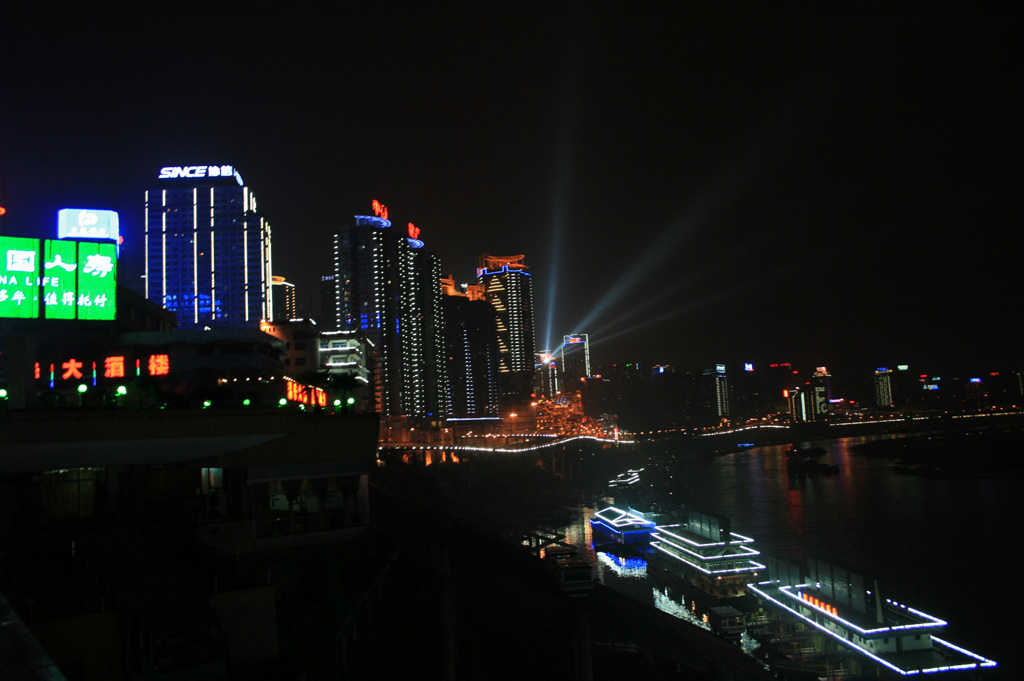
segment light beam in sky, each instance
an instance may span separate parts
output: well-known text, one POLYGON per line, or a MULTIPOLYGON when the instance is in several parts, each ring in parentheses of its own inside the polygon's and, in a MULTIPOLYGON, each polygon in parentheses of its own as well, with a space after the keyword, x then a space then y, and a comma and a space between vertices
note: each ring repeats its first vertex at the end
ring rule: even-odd
POLYGON ((577 72, 578 60, 571 45, 566 61, 563 94, 560 110, 560 121, 558 137, 555 148, 553 175, 553 211, 550 232, 549 251, 550 259, 547 307, 544 327, 544 341, 543 348, 549 349, 552 337, 559 285, 558 278, 560 270, 559 264, 562 258, 562 246, 569 201, 571 172, 570 165, 575 146, 579 78, 577 72))
MULTIPOLYGON (((738 141, 734 161, 728 164, 685 204, 678 217, 661 230, 638 257, 604 293, 600 299, 580 321, 571 327, 570 333, 578 333, 594 328, 599 320, 610 314, 619 302, 632 295, 628 302, 635 309, 641 285, 654 269, 678 257, 679 251, 692 237, 716 224, 720 225, 723 218, 745 193, 755 188, 781 160, 790 149, 793 131, 778 111, 771 111, 763 122, 763 126, 752 139, 738 141)), ((721 255, 724 260, 736 255, 736 250, 721 255)), ((619 322, 607 321, 604 326, 619 322)), ((591 330, 591 338, 598 334, 591 330)), ((672 312, 666 316, 673 316, 678 313, 672 312)), ((768 235, 761 235, 762 241, 768 235)))
POLYGON ((719 288, 711 295, 701 299, 695 300, 668 310, 659 315, 650 317, 639 323, 624 326, 617 332, 595 338, 595 334, 590 334, 590 347, 614 339, 627 333, 631 333, 650 325, 684 314, 693 312, 698 309, 762 285, 768 281, 774 279, 780 275, 757 277, 746 280, 728 288, 719 288))

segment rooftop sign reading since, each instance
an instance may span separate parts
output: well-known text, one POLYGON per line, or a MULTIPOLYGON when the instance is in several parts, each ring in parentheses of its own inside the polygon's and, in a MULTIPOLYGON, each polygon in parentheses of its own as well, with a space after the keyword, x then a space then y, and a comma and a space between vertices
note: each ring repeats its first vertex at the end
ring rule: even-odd
POLYGON ((114 320, 116 311, 116 272, 117 268, 116 247, 115 243, 102 243, 35 239, 16 237, 0 237, 0 317, 31 319, 43 318, 48 319, 114 320))
POLYGON ((201 179, 227 177, 234 177, 240 187, 245 184, 236 169, 230 165, 199 165, 192 166, 164 167, 160 169, 159 178, 163 180, 172 179, 201 179))

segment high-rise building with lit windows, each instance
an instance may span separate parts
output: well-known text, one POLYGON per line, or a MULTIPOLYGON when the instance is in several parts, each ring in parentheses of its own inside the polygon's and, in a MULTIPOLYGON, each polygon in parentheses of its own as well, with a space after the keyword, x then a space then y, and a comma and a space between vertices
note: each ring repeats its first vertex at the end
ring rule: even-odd
POLYGON ((815 419, 819 420, 827 418, 831 411, 831 393, 830 380, 831 376, 826 367, 820 365, 815 371, 807 385, 810 385, 809 389, 813 414, 815 419))
POLYGON ((707 425, 716 425, 730 420, 731 404, 730 386, 725 364, 716 364, 714 368, 707 369, 702 372, 701 391, 701 421, 707 425))
POLYGON ((498 349, 494 308, 484 297, 483 287, 479 285, 455 286, 454 277, 442 277, 445 353, 450 391, 452 417, 463 418, 496 417, 500 415, 499 397, 498 349))
POLYGON ((478 283, 483 285, 486 298, 494 307, 497 330, 503 405, 515 409, 528 400, 533 388, 535 354, 536 350, 532 282, 522 255, 508 256, 495 256, 485 253, 480 256, 477 271, 478 283))
POLYGON ((399 297, 399 334, 402 363, 401 371, 402 383, 401 407, 403 415, 431 418, 448 417, 451 409, 451 401, 444 342, 444 315, 442 306, 441 263, 438 256, 424 248, 424 243, 415 237, 409 236, 401 240, 406 243, 398 249, 400 274, 399 297))
POLYGON ((335 275, 333 274, 321 276, 320 295, 320 303, 319 314, 315 316, 323 331, 337 331, 337 313, 335 275))
POLYGON ((396 280, 394 265, 398 243, 393 237, 390 220, 377 216, 355 216, 351 224, 345 225, 335 234, 334 243, 335 328, 340 331, 358 331, 367 339, 374 411, 386 415, 399 414, 398 401, 400 385, 395 379, 399 376, 400 366, 398 351, 398 313, 395 291, 392 285, 396 280))
POLYGON ((890 408, 894 406, 892 387, 892 370, 886 367, 881 367, 875 370, 874 382, 875 390, 875 402, 877 407, 882 408, 890 408))
POLYGON ((385 207, 375 202, 375 215, 358 215, 335 234, 334 249, 335 326, 340 331, 357 332, 367 340, 375 410, 385 416, 409 416, 429 419, 446 417, 451 409, 444 353, 441 301, 441 267, 438 257, 425 249, 423 242, 413 236, 415 227, 410 225, 408 235, 393 227, 385 207))
POLYGON ((153 188, 145 192, 145 297, 175 313, 181 329, 233 327, 259 328, 260 321, 271 318, 273 309, 271 239, 271 228, 265 217, 258 212, 255 195, 231 165, 162 167, 153 188))
POLYGON ((485 253, 480 256, 477 272, 478 282, 484 286, 486 298, 495 308, 499 342, 499 369, 503 373, 533 370, 534 364, 535 344, 532 281, 524 261, 525 255, 507 256, 493 256, 485 253))
POLYGON ((299 318, 296 290, 294 284, 286 280, 284 276, 272 275, 273 308, 271 319, 275 321, 295 319, 299 318))
POLYGON ((564 389, 573 390, 579 389, 580 380, 591 377, 588 334, 572 334, 563 336, 563 342, 559 350, 560 358, 560 368, 565 386, 564 389))

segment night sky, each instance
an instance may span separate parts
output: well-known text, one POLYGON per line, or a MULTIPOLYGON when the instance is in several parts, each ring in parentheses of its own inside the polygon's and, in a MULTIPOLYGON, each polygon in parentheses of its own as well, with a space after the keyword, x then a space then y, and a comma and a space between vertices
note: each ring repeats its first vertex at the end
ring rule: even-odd
POLYGON ((422 3, 414 12, 386 3, 353 9, 355 2, 263 12, 229 2, 223 9, 161 3, 27 15, 5 9, 0 16, 0 179, 6 184, 6 234, 53 238, 58 207, 116 208, 126 235, 121 271, 142 274, 143 190, 155 188, 160 166, 233 163, 252 188, 274 229, 274 270, 300 286, 300 302, 315 310, 319 277, 330 272, 330 235, 352 215, 369 213, 372 198, 386 203, 397 228, 412 220, 458 282, 471 281, 480 253, 525 254, 534 278, 539 349, 566 332, 589 332, 596 363, 638 361, 700 368, 714 362, 788 362, 871 369, 883 363, 1002 371, 1024 363, 1021 327, 1021 30, 1015 15, 982 14, 966 3, 932 3, 904 12, 853 10, 780 11, 773 2, 679 8, 682 3, 651 4, 604 14, 589 3, 538 4, 422 3))

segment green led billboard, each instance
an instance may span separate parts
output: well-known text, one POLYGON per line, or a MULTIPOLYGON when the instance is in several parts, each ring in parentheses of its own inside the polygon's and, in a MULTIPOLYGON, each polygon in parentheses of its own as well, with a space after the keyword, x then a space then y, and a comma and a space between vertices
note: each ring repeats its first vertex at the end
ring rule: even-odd
POLYGON ((76 306, 78 319, 105 320, 113 320, 115 315, 116 245, 111 243, 78 242, 78 273, 76 306))
POLYGON ((75 319, 76 297, 77 243, 70 241, 46 240, 44 247, 45 272, 41 282, 44 301, 45 317, 49 319, 75 319))
POLYGON ((35 318, 39 316, 38 296, 39 292, 38 280, 40 269, 40 240, 36 239, 16 237, 0 237, 0 317, 19 318, 35 318))
POLYGON ((116 276, 117 264, 115 244, 75 241, 45 240, 0 236, 0 317, 15 318, 27 318, 99 320, 114 320, 116 311, 116 276))

